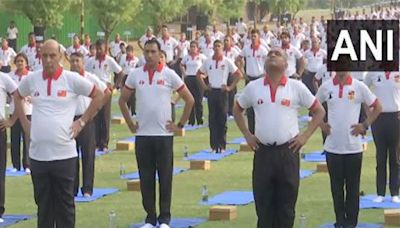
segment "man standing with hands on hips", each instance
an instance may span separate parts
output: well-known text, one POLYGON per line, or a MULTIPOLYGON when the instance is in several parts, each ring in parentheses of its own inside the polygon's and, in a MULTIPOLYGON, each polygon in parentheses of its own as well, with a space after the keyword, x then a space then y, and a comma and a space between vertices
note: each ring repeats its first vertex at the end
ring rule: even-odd
POLYGON ((146 63, 143 67, 136 68, 131 71, 127 78, 119 100, 119 106, 128 126, 132 133, 136 133, 135 148, 136 157, 139 171, 143 207, 147 214, 143 228, 155 228, 158 222, 161 228, 169 228, 171 217, 170 209, 171 205, 172 187, 173 159, 173 134, 182 128, 188 119, 194 103, 194 99, 182 80, 175 72, 160 62, 161 52, 161 45, 155 38, 146 42, 144 46, 144 52, 146 63), (173 91, 177 91, 184 101, 185 105, 181 120, 176 124, 171 121, 171 97, 173 91), (136 102, 137 124, 132 121, 127 104, 132 93, 136 93, 136 102), (160 211, 158 218, 156 212, 156 171, 159 178, 159 187, 160 195, 159 199, 160 211))
POLYGON ((59 45, 55 40, 47 40, 42 47, 43 69, 35 72, 22 80, 14 97, 16 112, 26 133, 30 134, 31 141, 29 153, 31 161, 31 174, 33 185, 35 201, 38 207, 37 215, 38 219, 37 227, 42 228, 58 227, 69 228, 75 228, 74 184, 77 158, 75 138, 89 121, 91 120, 102 104, 103 92, 77 73, 65 70, 59 65, 62 57, 59 45), (92 101, 82 117, 73 122, 79 95, 91 97, 92 101), (31 96, 33 106, 31 122, 28 120, 23 111, 22 100, 27 96, 31 96))
POLYGON ((257 228, 290 228, 294 226, 295 212, 295 206, 297 199, 299 184, 299 150, 307 141, 322 121, 325 113, 321 105, 302 82, 286 77, 285 72, 288 65, 287 56, 284 50, 276 47, 270 50, 267 56, 265 67, 267 73, 264 77, 251 82, 246 87, 234 106, 234 114, 237 125, 245 137, 247 142, 255 151, 253 166, 253 191, 258 219, 257 228), (298 111, 299 107, 306 107, 313 113, 313 117, 307 128, 303 133, 299 133, 298 118, 298 111), (243 111, 253 106, 255 114, 255 132, 253 135, 246 126, 243 111))

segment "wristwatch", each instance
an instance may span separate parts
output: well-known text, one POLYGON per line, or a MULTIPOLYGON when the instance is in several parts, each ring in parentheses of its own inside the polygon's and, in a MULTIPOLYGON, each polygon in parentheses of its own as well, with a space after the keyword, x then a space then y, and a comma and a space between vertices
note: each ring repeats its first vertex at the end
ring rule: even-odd
POLYGON ((182 128, 184 128, 184 125, 182 123, 178 122, 177 125, 177 127, 182 128))
POLYGON ((81 128, 85 128, 84 127, 86 123, 80 118, 78 120, 79 123, 81 128))

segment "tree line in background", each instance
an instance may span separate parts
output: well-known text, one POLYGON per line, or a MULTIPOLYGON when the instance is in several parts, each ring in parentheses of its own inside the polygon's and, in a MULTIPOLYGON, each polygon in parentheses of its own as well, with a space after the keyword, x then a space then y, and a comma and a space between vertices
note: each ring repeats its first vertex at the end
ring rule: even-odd
POLYGON ((153 26, 157 28, 164 23, 168 23, 180 17, 189 17, 188 12, 195 12, 200 15, 205 15, 210 17, 212 21, 216 20, 224 22, 228 22, 233 18, 242 17, 247 9, 249 18, 253 20, 259 21, 270 13, 277 15, 288 12, 294 15, 305 6, 316 8, 328 8, 333 4, 349 7, 361 4, 369 4, 381 1, 373 0, 270 0, 1 0, 0 7, 4 8, 10 11, 22 14, 30 20, 35 29, 39 28, 43 30, 47 28, 59 28, 63 26, 63 22, 64 13, 68 11, 74 12, 82 17, 86 14, 97 15, 99 25, 105 33, 106 41, 117 25, 123 22, 128 22, 134 25, 139 23, 153 26))

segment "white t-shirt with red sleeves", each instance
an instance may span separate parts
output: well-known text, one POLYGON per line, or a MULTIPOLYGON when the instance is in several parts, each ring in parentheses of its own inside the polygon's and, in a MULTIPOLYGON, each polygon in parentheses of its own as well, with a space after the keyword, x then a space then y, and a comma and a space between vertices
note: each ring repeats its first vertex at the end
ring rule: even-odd
POLYGON ((134 90, 136 95, 136 115, 138 126, 136 136, 172 136, 173 134, 166 129, 166 126, 171 119, 171 102, 172 92, 181 90, 185 87, 184 83, 180 77, 172 70, 160 63, 155 71, 148 70, 147 65, 135 69, 130 72, 125 83, 125 87, 128 89, 134 90))
POLYGON ((196 54, 198 55, 188 55, 184 56, 181 62, 181 63, 185 68, 185 75, 188 76, 196 76, 197 73, 200 68, 206 59, 207 59, 206 56, 200 53, 196 54))
POLYGON ((123 54, 120 59, 119 65, 121 66, 125 75, 128 75, 130 71, 136 67, 139 61, 139 58, 135 56, 130 57, 126 54, 123 54))
POLYGON ((208 78, 211 88, 216 89, 221 89, 223 85, 227 85, 227 82, 229 74, 235 74, 238 69, 236 65, 229 59, 223 56, 220 58, 208 58, 203 64, 199 70, 202 74, 205 74, 208 78))
POLYGON ((41 70, 34 72, 22 80, 18 88, 19 94, 24 97, 31 96, 33 108, 32 110, 31 129, 30 135, 31 139, 29 154, 30 158, 39 161, 47 161, 62 160, 77 157, 75 140, 71 136, 71 127, 79 99, 79 95, 90 96, 95 92, 95 86, 89 81, 81 76, 77 73, 65 70, 60 67, 52 78, 41 70))
POLYGON ((400 112, 400 72, 370 72, 365 78, 364 83, 371 88, 374 93, 378 98, 382 106, 382 112, 400 112))
POLYGON ((252 48, 252 44, 248 46, 244 47, 245 48, 241 51, 240 56, 246 59, 246 75, 253 78, 262 76, 266 70, 264 68, 266 57, 267 59, 268 51, 264 46, 260 45, 257 47, 252 48))
POLYGON ((32 67, 33 62, 37 53, 36 48, 36 44, 31 45, 27 44, 21 48, 20 53, 24 53, 28 58, 28 63, 29 67, 32 67))
POLYGON ((113 77, 113 73, 120 73, 122 70, 121 66, 111 57, 107 55, 102 58, 93 57, 89 59, 89 60, 86 66, 85 65, 86 70, 94 74, 99 77, 101 81, 105 82, 106 84, 112 82, 111 78, 113 77))
POLYGON ((224 56, 231 60, 233 62, 235 62, 237 57, 240 55, 241 51, 239 47, 235 45, 236 46, 233 46, 229 48, 225 48, 224 51, 224 56))
POLYGON ((285 73, 287 76, 291 76, 296 73, 296 66, 297 60, 298 60, 303 57, 299 49, 295 48, 293 45, 289 45, 289 48, 284 48, 282 49, 286 52, 288 59, 287 58, 288 66, 285 73))
POLYGON ((172 37, 167 37, 169 38, 159 38, 158 41, 159 42, 161 46, 161 50, 164 50, 166 53, 166 61, 167 63, 172 61, 174 60, 175 52, 175 48, 177 48, 179 44, 177 40, 176 39, 172 37))
POLYGON ((5 113, 6 102, 8 94, 11 94, 16 91, 17 87, 17 85, 7 74, 0 72, 0 120, 2 120, 6 119, 6 111, 5 113))
POLYGON ((9 66, 11 65, 11 61, 16 55, 15 51, 11 47, 5 48, 7 49, 0 48, 0 66, 9 66))
POLYGON ((69 47, 66 49, 66 53, 68 57, 69 56, 74 53, 79 53, 84 56, 90 53, 89 52, 85 47, 86 46, 81 45, 78 45, 76 46, 73 45, 69 47))
POLYGON ((306 61, 307 61, 306 68, 309 72, 313 72, 313 73, 317 72, 319 68, 323 65, 323 60, 327 58, 327 53, 325 50, 321 49, 317 50, 319 51, 313 51, 312 49, 308 49, 303 55, 306 61))
POLYGON ((304 107, 309 109, 313 109, 317 103, 316 99, 302 82, 283 76, 282 77, 276 90, 271 89, 270 79, 265 76, 250 82, 245 88, 243 92, 237 99, 237 103, 242 109, 253 108, 255 113, 255 136, 265 145, 271 144, 282 145, 292 139, 299 134, 298 117, 298 112, 299 108, 304 107))
POLYGON ((322 84, 317 93, 316 96, 321 103, 327 102, 328 108, 328 123, 331 128, 331 133, 327 137, 324 146, 325 151, 337 154, 349 154, 360 153, 363 151, 362 147, 361 136, 353 136, 351 133, 352 129, 351 126, 359 123, 359 119, 361 107, 361 104, 364 103, 369 106, 373 106, 376 104, 377 100, 376 96, 372 93, 364 83, 354 79, 350 76, 348 76, 344 85, 341 85, 336 77, 329 80, 322 84))

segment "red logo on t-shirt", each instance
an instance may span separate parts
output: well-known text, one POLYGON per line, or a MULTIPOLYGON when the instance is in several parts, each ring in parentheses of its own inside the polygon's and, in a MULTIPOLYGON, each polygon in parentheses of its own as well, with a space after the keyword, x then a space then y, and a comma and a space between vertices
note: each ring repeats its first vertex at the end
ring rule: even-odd
POLYGON ((350 91, 348 94, 348 96, 349 100, 353 100, 355 95, 355 91, 350 91))
POLYGON ((282 99, 281 101, 281 105, 289 107, 290 105, 290 100, 288 99, 282 99))
POLYGON ((166 82, 162 79, 158 80, 157 81, 157 85, 164 85, 165 83, 166 82))
POLYGON ((67 93, 67 91, 65 90, 60 90, 57 92, 57 96, 60 97, 66 97, 67 93))

